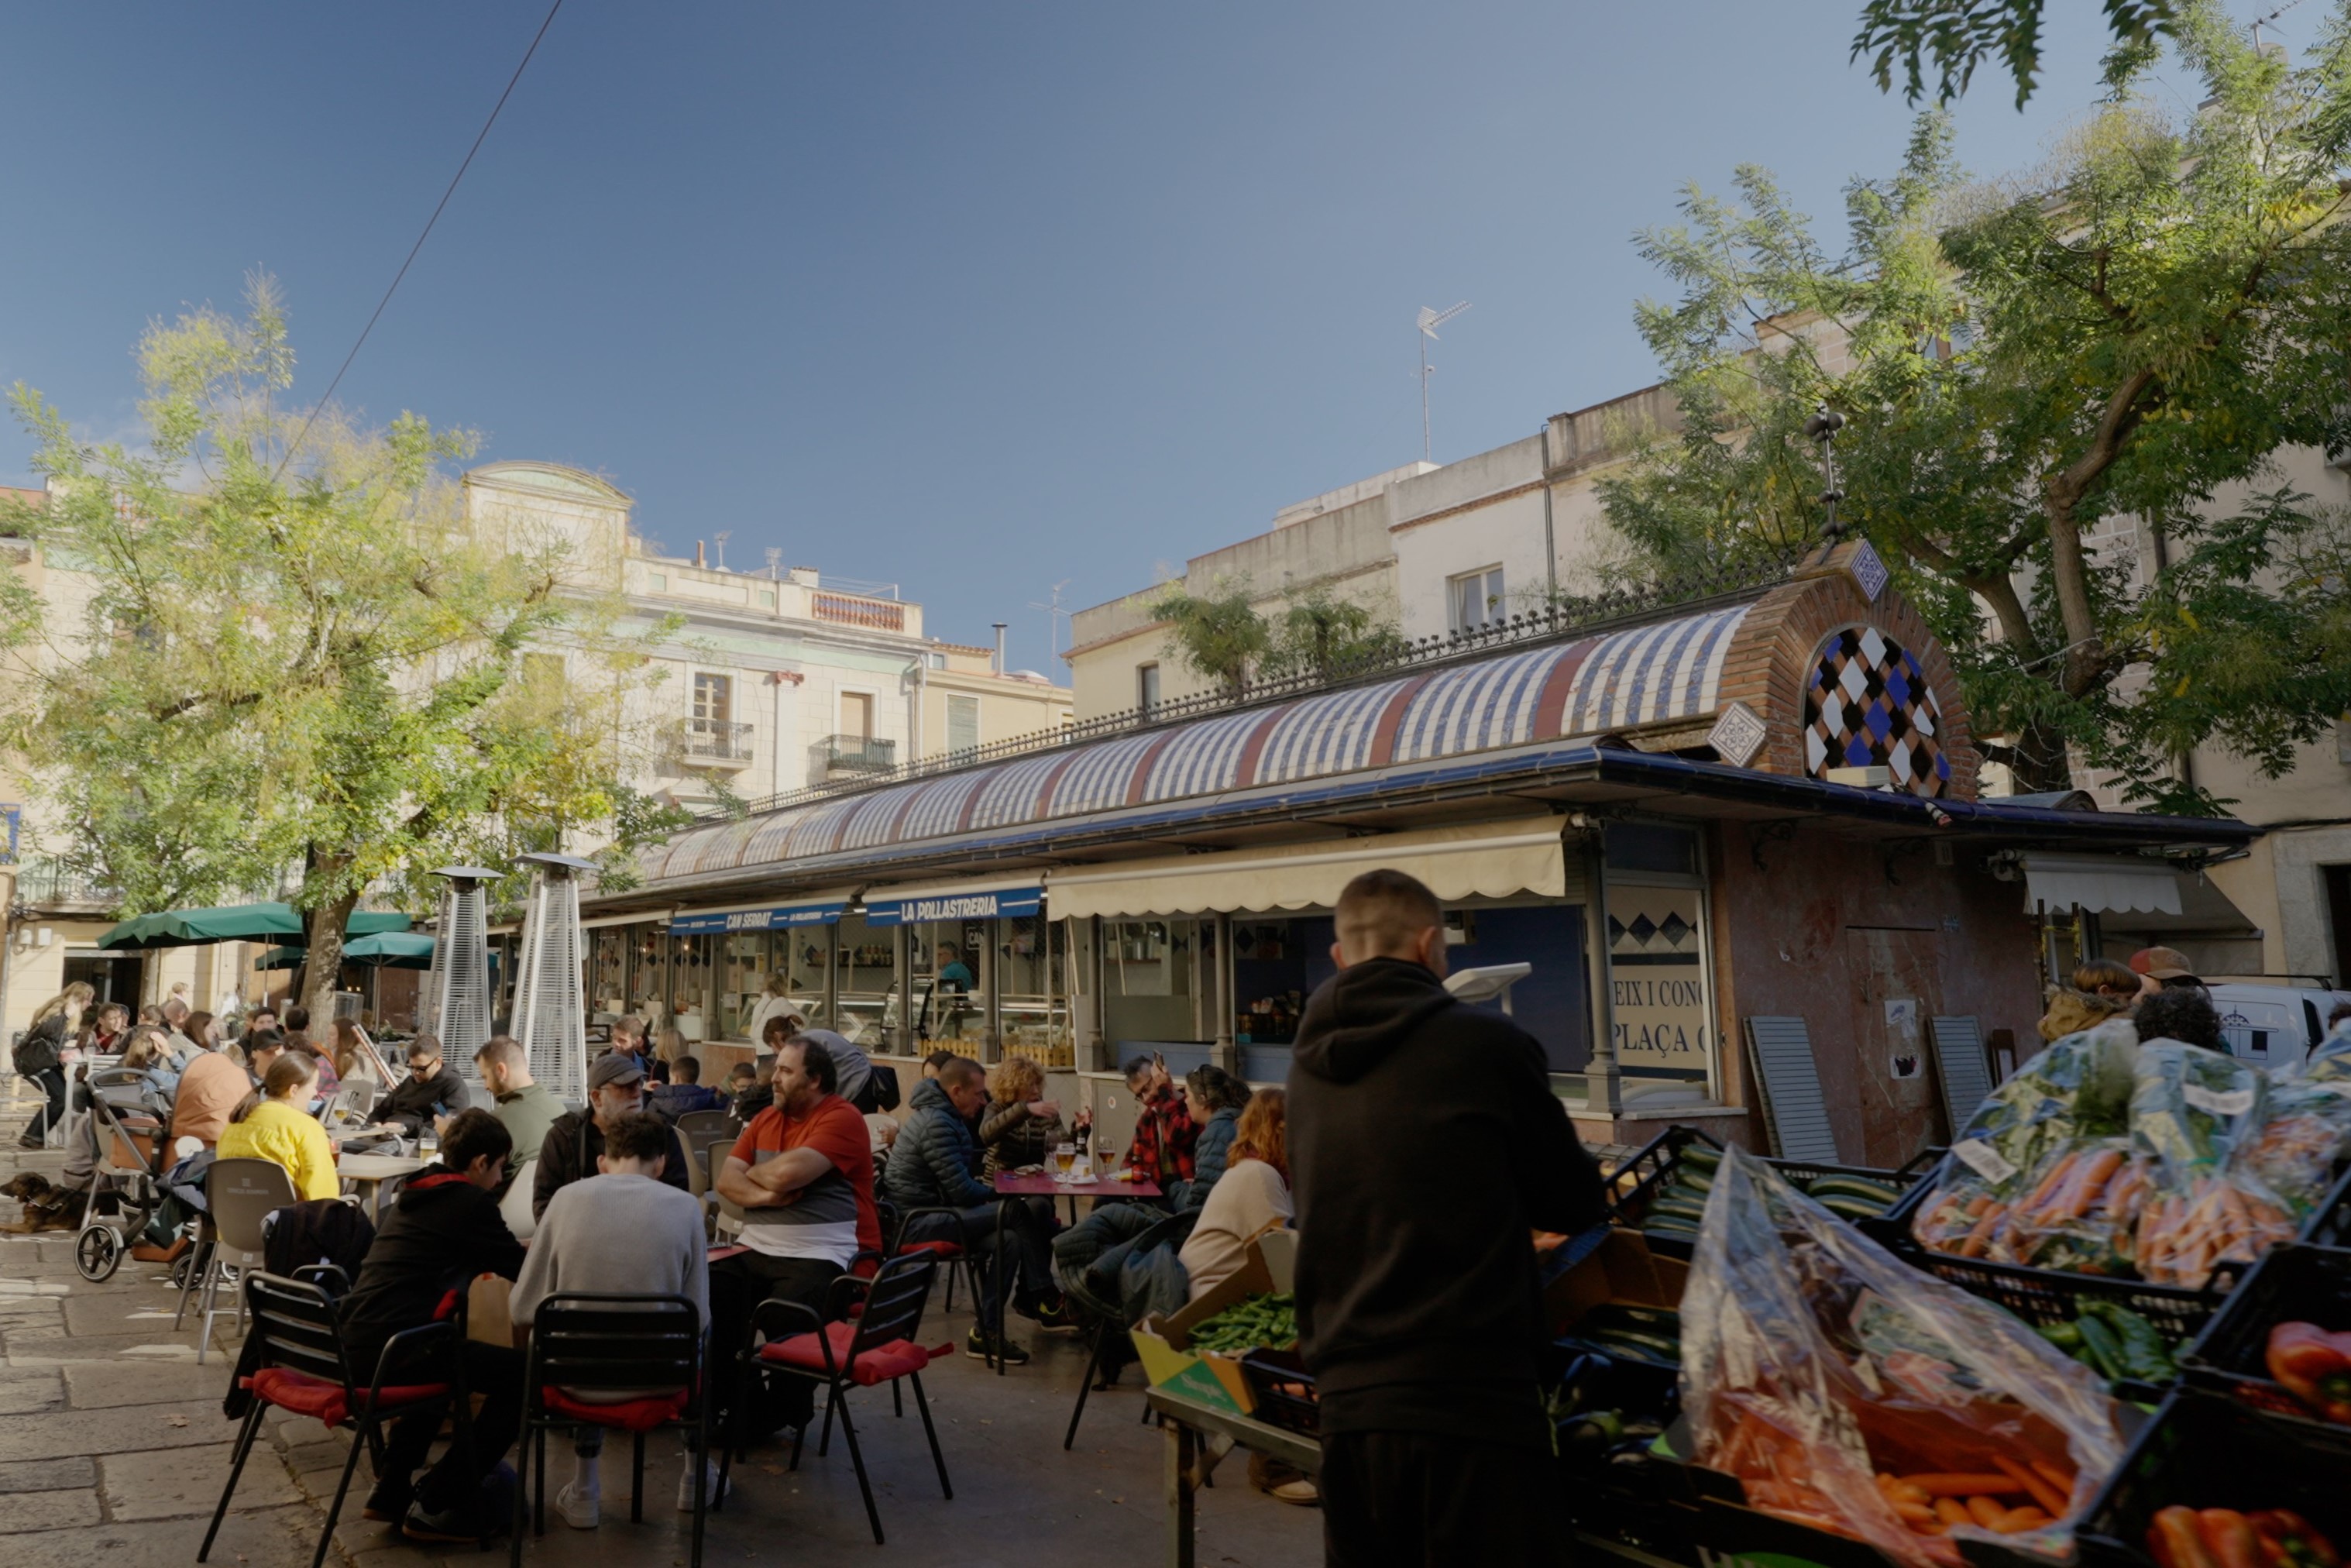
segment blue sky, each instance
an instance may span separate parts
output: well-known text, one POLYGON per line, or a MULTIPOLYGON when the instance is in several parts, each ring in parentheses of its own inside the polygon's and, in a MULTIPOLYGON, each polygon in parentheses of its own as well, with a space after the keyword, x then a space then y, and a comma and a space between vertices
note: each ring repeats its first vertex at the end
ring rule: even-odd
MULTIPOLYGON (((550 458, 602 473, 637 497, 640 528, 677 554, 724 529, 730 566, 761 566, 767 547, 831 574, 901 582, 939 634, 979 643, 1008 620, 1014 664, 1048 668, 1045 598, 1085 606, 1150 583, 1156 567, 1262 530, 1277 507, 1418 456, 1414 310, 1474 301, 1437 348, 1436 455, 1440 463, 1531 434, 1545 417, 1654 381, 1629 307, 1657 286, 1630 235, 1670 216, 1681 181, 1723 186, 1739 161, 1769 164, 1810 212, 1834 220, 1844 180, 1893 166, 1910 115, 1844 60, 1859 0, 1497 4, 651 5, 571 0, 340 394, 380 420, 407 409, 483 434, 482 458, 550 458)), ((129 351, 145 321, 197 301, 234 307, 248 269, 281 278, 311 396, 348 350, 538 24, 541 4, 11 7, 3 15, 14 151, 0 258, 0 383, 29 382, 94 434, 129 434, 138 394, 129 351)), ((2030 163, 2094 94, 2097 6, 2056 5, 2043 89, 2022 115, 1994 78, 1959 109, 1961 155, 1982 172, 2030 163)), ((26 480, 27 442, 8 430, 0 477, 26 480)))

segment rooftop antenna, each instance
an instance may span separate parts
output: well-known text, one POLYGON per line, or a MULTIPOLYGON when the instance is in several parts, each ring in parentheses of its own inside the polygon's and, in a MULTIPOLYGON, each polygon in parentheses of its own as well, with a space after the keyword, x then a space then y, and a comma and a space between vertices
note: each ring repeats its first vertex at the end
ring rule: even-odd
POLYGON ((1059 656, 1059 621, 1070 613, 1061 608, 1062 592, 1073 580, 1064 580, 1051 585, 1050 602, 1029 601, 1029 607, 1047 612, 1049 617, 1049 653, 1059 656))
POLYGON ((2266 26, 2273 26, 2286 14, 2298 6, 2304 0, 2286 0, 2286 2, 2252 21, 2251 25, 2252 42, 2257 54, 2263 51, 2262 30, 2266 26))
POLYGON ((717 556, 716 570, 722 572, 726 570, 725 559, 725 547, 731 535, 731 531, 717 531, 713 536, 717 556))
POLYGON ((778 579, 781 574, 782 548, 777 547, 768 547, 764 552, 769 573, 771 579, 778 579))
POLYGON ((1442 311, 1425 307, 1419 309, 1417 318, 1420 354, 1419 376, 1424 432, 1424 462, 1432 462, 1428 384, 1433 367, 1429 363, 1426 350, 1426 342, 1438 340, 1435 329, 1468 309, 1471 303, 1464 301, 1442 311))

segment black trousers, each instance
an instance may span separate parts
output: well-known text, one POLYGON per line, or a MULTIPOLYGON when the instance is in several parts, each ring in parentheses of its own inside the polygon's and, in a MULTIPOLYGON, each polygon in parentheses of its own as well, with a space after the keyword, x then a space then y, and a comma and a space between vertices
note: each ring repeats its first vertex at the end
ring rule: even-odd
POLYGON ((1481 1444, 1436 1433, 1341 1432, 1324 1436, 1320 1479, 1328 1568, 1454 1568, 1459 1564, 1561 1565, 1570 1559, 1555 1519, 1545 1519, 1542 1500, 1558 1484, 1552 1457, 1536 1449, 1481 1444))
MULTIPOLYGON (((414 1485, 413 1497, 427 1511, 439 1512, 473 1504, 482 1479, 495 1470, 515 1441, 521 1426, 523 1354, 508 1348, 466 1340, 462 1346, 465 1387, 482 1401, 472 1425, 473 1463, 468 1467, 464 1446, 454 1440, 441 1459, 414 1485)), ((400 1418, 390 1427, 380 1484, 399 1490, 423 1464, 444 1419, 445 1404, 400 1418)))
MULTIPOLYGON (((737 1384, 735 1359, 745 1343, 753 1312, 760 1302, 772 1298, 792 1301, 825 1316, 831 1287, 846 1270, 830 1260, 778 1258, 747 1249, 711 1266, 712 1354, 728 1417, 726 1431, 729 1443, 758 1440, 784 1427, 804 1427, 814 1412, 814 1384, 799 1376, 781 1376, 754 1381, 766 1383, 770 1393, 737 1384)), ((803 1325, 778 1333, 806 1332, 803 1325)))
POLYGON ((29 1075, 43 1090, 47 1102, 45 1109, 37 1113, 19 1141, 24 1146, 37 1146, 43 1142, 47 1129, 61 1122, 66 1114, 67 1102, 67 1080, 62 1068, 51 1068, 29 1075))

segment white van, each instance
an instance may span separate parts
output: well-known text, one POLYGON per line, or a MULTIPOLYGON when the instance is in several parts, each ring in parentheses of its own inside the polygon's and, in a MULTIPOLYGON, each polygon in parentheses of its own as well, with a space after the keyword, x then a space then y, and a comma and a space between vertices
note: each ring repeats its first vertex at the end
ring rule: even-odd
POLYGON ((2210 993, 2219 1013, 2227 1047, 2231 1054, 2272 1070, 2300 1061, 2325 1036, 2325 1020, 2335 1007, 2351 1001, 2351 991, 2226 982, 2210 985, 2210 993))

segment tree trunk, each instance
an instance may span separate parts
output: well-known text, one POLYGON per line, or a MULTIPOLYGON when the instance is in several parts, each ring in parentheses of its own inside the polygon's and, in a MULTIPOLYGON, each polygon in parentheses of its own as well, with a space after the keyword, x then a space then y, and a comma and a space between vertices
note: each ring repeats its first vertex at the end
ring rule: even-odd
POLYGON ((333 1001, 346 939, 346 925, 359 897, 355 891, 309 910, 305 917, 309 940, 305 967, 301 1003, 309 1012, 311 1019, 310 1039, 323 1047, 331 1037, 333 1001))

